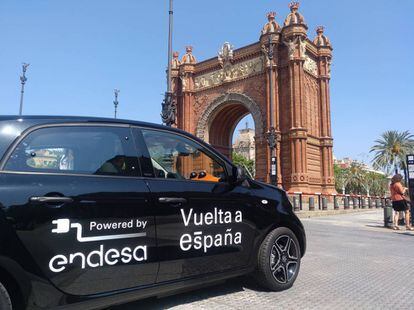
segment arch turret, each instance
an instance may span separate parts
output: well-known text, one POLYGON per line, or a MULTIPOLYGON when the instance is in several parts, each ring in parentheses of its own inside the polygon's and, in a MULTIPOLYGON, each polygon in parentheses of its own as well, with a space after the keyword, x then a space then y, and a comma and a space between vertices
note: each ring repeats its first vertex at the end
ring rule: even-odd
POLYGON ((284 24, 285 28, 286 26, 295 25, 306 25, 304 18, 302 14, 298 12, 299 6, 299 2, 291 2, 289 5, 291 12, 286 18, 284 24))
POLYGON ((318 28, 317 26, 316 32, 317 34, 313 41, 314 44, 319 47, 331 47, 331 45, 330 41, 327 36, 324 35, 324 28, 323 26, 319 26, 318 28))
POLYGON ((280 31, 280 27, 276 21, 275 19, 276 13, 277 12, 269 12, 267 15, 268 21, 264 26, 261 32, 261 35, 264 35, 270 33, 275 33, 280 31))
POLYGON ((182 59, 182 63, 185 64, 194 64, 196 63, 196 59, 193 55, 192 53, 193 47, 191 46, 186 46, 186 52, 182 59))
POLYGON ((181 63, 179 59, 179 54, 177 51, 173 53, 173 57, 171 65, 172 69, 178 69, 181 63))

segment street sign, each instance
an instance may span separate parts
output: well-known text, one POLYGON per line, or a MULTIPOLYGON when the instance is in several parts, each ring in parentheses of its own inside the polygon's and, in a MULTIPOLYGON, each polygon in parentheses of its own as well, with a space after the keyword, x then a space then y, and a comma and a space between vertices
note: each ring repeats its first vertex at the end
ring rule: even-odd
POLYGON ((407 163, 408 179, 410 180, 414 180, 414 155, 407 155, 407 163))
POLYGON ((276 157, 272 157, 271 160, 271 174, 272 176, 276 176, 277 172, 276 161, 276 157))
POLYGON ((414 215, 413 217, 414 206, 413 201, 414 203, 414 154, 411 154, 407 155, 407 161, 406 163, 408 175, 408 184, 409 192, 411 203, 411 224, 414 224, 414 215))

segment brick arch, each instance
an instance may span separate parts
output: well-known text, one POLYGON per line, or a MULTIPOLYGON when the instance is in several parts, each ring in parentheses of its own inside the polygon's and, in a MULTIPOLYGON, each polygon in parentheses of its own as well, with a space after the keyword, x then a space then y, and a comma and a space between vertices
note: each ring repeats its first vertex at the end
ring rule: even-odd
POLYGON ((197 63, 191 62, 176 63, 171 72, 173 97, 176 101, 176 126, 208 142, 224 154, 231 155, 231 138, 236 124, 244 115, 251 113, 255 123, 255 145, 256 179, 267 182, 277 183, 287 190, 295 192, 310 192, 335 193, 332 147, 329 82, 330 78, 331 46, 319 46, 307 39, 306 28, 301 25, 292 25, 284 27, 282 35, 263 34, 258 42, 233 50, 227 46, 220 55, 197 63), (266 133, 270 126, 274 126, 277 138, 275 152, 271 155, 266 133), (273 161, 277 164, 277 180, 270 175, 273 161), (276 52, 269 60, 270 43, 276 52), (291 41, 289 47, 282 41, 291 41), (292 41, 295 37, 301 37, 297 42, 292 41))
POLYGON ((209 132, 212 124, 223 111, 227 111, 229 113, 224 114, 224 119, 226 115, 234 115, 236 118, 228 122, 232 128, 230 132, 234 132, 235 127, 242 117, 250 113, 253 118, 255 126, 255 133, 257 137, 263 135, 265 122, 263 116, 257 103, 247 95, 240 93, 227 93, 220 96, 211 102, 200 117, 196 129, 196 136, 208 142, 209 142, 209 132), (234 113, 230 113, 232 110, 234 113))

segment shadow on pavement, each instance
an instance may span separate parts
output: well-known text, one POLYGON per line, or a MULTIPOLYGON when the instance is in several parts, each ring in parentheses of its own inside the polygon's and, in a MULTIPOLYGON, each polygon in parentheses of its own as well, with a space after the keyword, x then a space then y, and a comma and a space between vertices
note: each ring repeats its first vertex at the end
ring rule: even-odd
POLYGON ((200 301, 204 299, 240 292, 246 290, 244 288, 259 291, 263 291, 263 289, 257 285, 251 277, 244 276, 239 278, 230 279, 223 283, 218 284, 189 291, 166 297, 157 298, 153 297, 130 303, 110 308, 112 310, 154 309, 165 309, 200 301))
POLYGON ((414 234, 409 232, 404 232, 402 233, 397 233, 400 235, 409 236, 414 237, 414 234))
POLYGON ((392 230, 389 228, 384 227, 384 225, 365 225, 366 227, 379 228, 383 228, 385 230, 392 230))

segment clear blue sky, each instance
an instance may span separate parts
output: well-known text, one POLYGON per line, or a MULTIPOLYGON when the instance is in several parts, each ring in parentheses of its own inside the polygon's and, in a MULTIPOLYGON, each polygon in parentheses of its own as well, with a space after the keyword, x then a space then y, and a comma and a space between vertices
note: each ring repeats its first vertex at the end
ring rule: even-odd
MULTIPOLYGON (((160 105, 165 87, 165 74, 167 47, 168 0, 69 0, 0 0, 0 114, 17 114, 19 99, 19 77, 22 61, 29 62, 24 114, 89 115, 111 117, 113 113, 113 88, 121 89, 119 111, 120 117, 160 123, 160 105)), ((316 25, 323 25, 334 47, 331 87, 332 117, 335 155, 339 158, 346 156, 367 160, 366 155, 374 140, 384 131, 390 129, 414 131, 414 62, 413 58, 414 0, 391 1, 383 0, 348 1, 308 0, 301 2, 301 10, 309 27, 309 36, 313 38, 316 25)), ((174 50, 184 51, 184 45, 194 45, 194 55, 200 60, 217 55, 217 51, 224 41, 230 41, 236 48, 256 41, 266 20, 265 13, 271 10, 277 12, 277 21, 281 24, 288 13, 288 0, 229 0, 191 1, 175 0, 174 50)))

